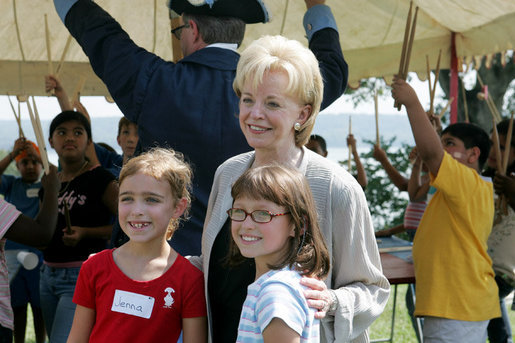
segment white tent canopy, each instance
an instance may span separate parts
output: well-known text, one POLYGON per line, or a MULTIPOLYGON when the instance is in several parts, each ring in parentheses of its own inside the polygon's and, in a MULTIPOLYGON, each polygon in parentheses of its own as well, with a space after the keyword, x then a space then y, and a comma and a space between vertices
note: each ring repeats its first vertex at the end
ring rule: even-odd
MULTIPOLYGON (((515 1, 511 0, 434 0, 428 1, 416 0, 413 4, 419 6, 418 20, 409 71, 416 71, 423 80, 426 74, 426 56, 428 54, 432 69, 435 65, 439 50, 442 50, 441 68, 449 68, 451 56, 451 36, 454 31, 457 57, 464 60, 513 49, 515 44, 515 1)), ((47 14, 50 35, 51 57, 56 68, 61 57, 69 34, 56 14, 52 0, 0 0, 0 42, 0 94, 19 94, 44 95, 44 77, 48 70, 44 14, 47 14)), ((354 87, 358 85, 360 79, 371 77, 384 77, 388 81, 398 70, 409 0, 327 0, 327 4, 332 8, 339 28, 342 48, 350 70, 349 84, 354 87)), ((169 14, 164 0, 133 0, 129 1, 97 0, 97 2, 116 18, 137 44, 167 60, 172 58, 169 14)), ((300 0, 265 0, 272 18, 270 23, 248 25, 243 48, 252 40, 264 34, 281 34, 307 44, 302 25, 302 17, 305 11, 305 2, 300 0)), ((108 95, 106 88, 93 73, 86 57, 76 42, 72 41, 65 58, 60 77, 67 88, 73 90, 81 77, 87 78, 81 95, 108 95)))

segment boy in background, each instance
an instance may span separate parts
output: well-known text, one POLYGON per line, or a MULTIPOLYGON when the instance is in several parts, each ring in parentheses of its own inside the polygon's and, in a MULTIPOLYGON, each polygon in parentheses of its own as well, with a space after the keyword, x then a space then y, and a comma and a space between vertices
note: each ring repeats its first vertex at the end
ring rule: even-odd
MULTIPOLYGON (((27 306, 30 302, 33 315, 34 330, 37 343, 43 343, 46 335, 40 302, 39 289, 39 277, 42 255, 40 251, 25 245, 8 240, 5 246, 7 256, 12 257, 7 259, 9 271, 14 271, 14 275, 10 275, 11 304, 14 315, 14 343, 21 343, 25 342, 25 336, 27 320, 27 306), (40 262, 36 268, 29 270, 20 265, 16 259, 16 255, 20 250, 29 251, 38 255, 40 262)), ((39 210, 39 202, 38 193, 41 187, 40 177, 42 170, 41 158, 38 147, 32 142, 23 138, 19 138, 15 141, 12 151, 0 161, 0 194, 9 202, 25 215, 31 218, 35 218, 39 210), (4 175, 5 169, 14 161, 21 176, 4 175)))
POLYGON ((118 127, 117 141, 122 150, 123 165, 125 164, 129 158, 133 157, 135 153, 137 144, 139 139, 138 132, 138 125, 130 121, 125 117, 123 117, 119 120, 118 127))
POLYGON ((494 212, 493 193, 492 183, 482 179, 479 173, 488 155, 490 144, 488 134, 474 124, 460 123, 451 125, 442 132, 441 140, 433 128, 414 91, 405 81, 399 78, 394 78, 392 94, 395 100, 406 107, 419 155, 429 170, 431 183, 437 190, 427 207, 421 221, 414 240, 413 249, 417 297, 415 315, 424 317, 423 342, 485 342, 487 325, 490 319, 500 316, 498 293, 492 268, 492 261, 487 253, 487 240, 491 230, 494 212))

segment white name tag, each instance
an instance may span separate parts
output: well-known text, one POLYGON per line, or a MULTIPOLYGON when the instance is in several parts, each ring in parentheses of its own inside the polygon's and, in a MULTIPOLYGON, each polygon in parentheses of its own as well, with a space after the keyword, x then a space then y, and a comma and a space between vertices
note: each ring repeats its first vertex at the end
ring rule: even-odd
POLYGON ((39 188, 29 188, 28 190, 27 188, 26 195, 29 199, 30 198, 38 197, 39 188))
POLYGON ((113 301, 111 310, 115 312, 123 313, 131 315, 148 319, 151 315, 155 300, 153 297, 148 296, 130 292, 120 290, 116 290, 113 301))

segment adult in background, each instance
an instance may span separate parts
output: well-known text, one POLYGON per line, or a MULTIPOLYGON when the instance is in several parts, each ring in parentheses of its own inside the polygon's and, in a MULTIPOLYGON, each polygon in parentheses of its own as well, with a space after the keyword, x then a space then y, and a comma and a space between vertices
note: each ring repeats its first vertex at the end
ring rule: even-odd
MULTIPOLYGON (((240 98, 239 119, 241 129, 253 151, 236 156, 226 161, 217 170, 209 202, 202 242, 202 258, 191 258, 191 262, 203 267, 205 277, 210 324, 213 342, 235 342, 240 313, 248 285, 253 282, 255 275, 255 265, 250 258, 235 268, 226 264, 230 237, 230 221, 227 212, 232 206, 231 186, 247 169, 275 163, 297 169, 306 176, 314 197, 319 218, 319 224, 331 256, 332 266, 325 282, 309 278, 303 279, 305 285, 311 288, 306 294, 310 306, 320 309, 319 317, 326 316, 322 321, 321 342, 369 342, 367 328, 382 312, 389 296, 389 283, 383 274, 371 218, 363 191, 353 176, 338 165, 304 147, 308 140, 322 101, 323 85, 318 63, 313 53, 298 42, 279 36, 265 36, 254 42, 243 52, 238 65, 234 88, 240 98)), ((247 242, 258 247, 263 243, 261 237, 254 237, 247 242)))
MULTIPOLYGON (((173 32, 180 41, 184 58, 177 63, 168 62, 136 45, 112 17, 91 0, 54 0, 57 11, 72 35, 85 51, 96 74, 103 80, 116 103, 127 118, 138 125, 139 135, 139 147, 144 150, 153 146, 170 147, 183 153, 192 165, 194 172, 191 218, 172 238, 171 245, 181 255, 199 255, 202 229, 215 170, 224 161, 230 157, 250 150, 240 129, 236 115, 238 111, 238 99, 232 88, 239 56, 236 50, 243 39, 246 23, 268 22, 268 14, 262 0, 224 0, 210 1, 211 5, 200 5, 201 1, 169 0, 169 8, 182 15, 180 25, 173 28, 173 32)), ((321 0, 306 0, 309 9, 304 19, 310 47, 318 57, 327 87, 323 105, 327 106, 343 93, 347 82, 347 66, 343 58, 335 23, 327 6, 313 6, 325 2, 321 0)))

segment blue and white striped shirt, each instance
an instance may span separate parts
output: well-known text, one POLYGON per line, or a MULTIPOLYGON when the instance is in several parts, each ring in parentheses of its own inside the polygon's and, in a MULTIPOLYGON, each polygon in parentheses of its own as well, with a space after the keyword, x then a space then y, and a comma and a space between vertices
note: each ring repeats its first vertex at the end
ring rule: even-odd
POLYGON ((301 275, 297 272, 287 267, 280 270, 273 270, 266 273, 248 287, 247 297, 244 303, 238 329, 238 333, 237 342, 247 343, 258 342, 263 342, 263 337, 262 333, 274 318, 279 318, 285 322, 288 326, 299 334, 302 342, 319 342, 319 320, 314 318, 315 310, 308 307, 307 302, 303 294, 305 287, 300 284, 301 275))

